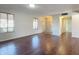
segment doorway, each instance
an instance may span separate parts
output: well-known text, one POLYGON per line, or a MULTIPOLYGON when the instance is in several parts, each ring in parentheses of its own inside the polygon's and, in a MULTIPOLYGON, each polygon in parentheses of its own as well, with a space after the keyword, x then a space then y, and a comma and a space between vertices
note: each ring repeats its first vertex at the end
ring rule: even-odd
POLYGON ((43 31, 44 33, 49 34, 51 33, 52 23, 53 17, 51 16, 44 16, 40 17, 41 22, 43 31))
POLYGON ((67 33, 71 33, 71 16, 61 16, 60 19, 60 33, 63 34, 67 33))

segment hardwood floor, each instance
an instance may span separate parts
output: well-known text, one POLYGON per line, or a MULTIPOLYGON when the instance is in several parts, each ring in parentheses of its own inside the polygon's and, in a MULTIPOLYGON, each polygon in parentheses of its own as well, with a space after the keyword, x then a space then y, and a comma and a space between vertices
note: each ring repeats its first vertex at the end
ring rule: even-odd
POLYGON ((59 37, 58 36, 54 36, 47 34, 46 34, 40 33, 42 34, 38 34, 30 36, 25 37, 12 40, 1 42, 0 43, 0 55, 68 55, 66 54, 70 55, 75 54, 73 55, 79 54, 79 39, 75 38, 71 38, 71 34, 67 33, 69 34, 64 34, 59 37))

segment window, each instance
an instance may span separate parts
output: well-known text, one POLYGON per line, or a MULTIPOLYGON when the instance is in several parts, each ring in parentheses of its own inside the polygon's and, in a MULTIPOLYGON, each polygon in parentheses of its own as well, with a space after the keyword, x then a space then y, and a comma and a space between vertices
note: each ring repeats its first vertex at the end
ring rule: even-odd
POLYGON ((7 32, 7 14, 1 13, 0 14, 0 32, 7 32))
POLYGON ((13 15, 9 14, 8 14, 8 32, 10 32, 14 30, 14 21, 13 18, 14 20, 13 15))
POLYGON ((0 13, 0 33, 7 32, 12 32, 14 29, 14 16, 11 14, 4 13, 0 13))
POLYGON ((36 30, 38 29, 38 19, 36 17, 33 21, 33 29, 36 30))

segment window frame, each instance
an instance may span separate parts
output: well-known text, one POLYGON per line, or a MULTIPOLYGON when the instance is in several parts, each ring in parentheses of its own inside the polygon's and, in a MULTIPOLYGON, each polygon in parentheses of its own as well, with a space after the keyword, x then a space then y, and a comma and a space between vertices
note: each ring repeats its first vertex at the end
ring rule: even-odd
POLYGON ((38 30, 38 26, 39 22, 38 24, 38 18, 34 18, 33 21, 33 30, 38 30), (34 22, 36 22, 37 21, 37 28, 35 28, 36 26, 34 26, 34 22))
MULTIPOLYGON (((3 13, 7 15, 7 19, 6 17, 7 23, 7 31, 5 32, 0 32, 0 34, 3 33, 7 33, 16 31, 15 30, 15 24, 14 19, 15 21, 15 15, 11 13, 1 12, 0 13, 3 13), (13 31, 8 31, 8 27, 9 29, 8 24, 8 14, 14 15, 13 16, 13 22, 14 28, 13 26, 13 31)), ((0 18, 1 20, 1 15, 0 14, 0 18)), ((1 21, 0 22, 1 24, 1 21)), ((0 30, 1 30, 1 29, 0 28, 0 30)))

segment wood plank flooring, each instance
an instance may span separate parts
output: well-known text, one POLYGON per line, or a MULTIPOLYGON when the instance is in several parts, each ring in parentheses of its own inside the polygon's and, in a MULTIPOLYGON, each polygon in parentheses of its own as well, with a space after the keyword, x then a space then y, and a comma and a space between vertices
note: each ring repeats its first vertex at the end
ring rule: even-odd
POLYGON ((60 37, 47 34, 41 33, 42 34, 38 34, 25 37, 11 40, 2 42, 0 42, 0 55, 79 55, 79 39, 77 38, 71 38, 71 34, 67 33, 69 34, 62 34, 60 37))

